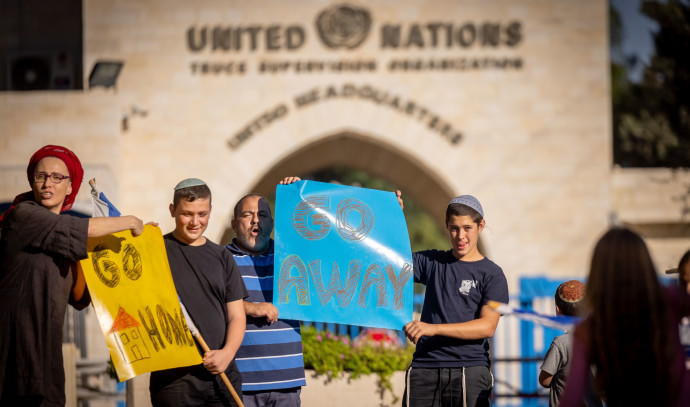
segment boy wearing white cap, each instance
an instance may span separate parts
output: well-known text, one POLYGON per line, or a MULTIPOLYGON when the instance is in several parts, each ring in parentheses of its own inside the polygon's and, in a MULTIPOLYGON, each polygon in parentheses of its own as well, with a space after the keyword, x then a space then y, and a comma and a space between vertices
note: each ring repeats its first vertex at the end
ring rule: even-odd
POLYGON ((241 377, 234 359, 245 333, 245 317, 243 301, 248 295, 236 263, 232 255, 222 247, 208 240, 203 234, 207 227, 211 211, 211 191, 201 179, 191 178, 182 181, 175 187, 173 201, 169 208, 176 225, 174 231, 163 236, 172 276, 180 299, 211 350, 204 354, 203 365, 191 366, 152 372, 150 384, 151 401, 154 406, 231 406, 236 405, 230 393, 218 376, 225 371, 237 394, 241 395, 241 377))
POLYGON ((462 195, 451 200, 446 210, 446 224, 451 251, 429 250, 413 253, 414 281, 426 285, 426 292, 420 321, 413 321, 405 325, 405 334, 417 347, 406 376, 406 387, 403 405, 408 407, 435 406, 489 406, 494 381, 490 370, 489 343, 488 338, 493 336, 500 316, 486 305, 489 300, 508 303, 507 281, 501 268, 479 252, 477 245, 479 236, 485 225, 483 209, 477 199, 469 195, 462 195))

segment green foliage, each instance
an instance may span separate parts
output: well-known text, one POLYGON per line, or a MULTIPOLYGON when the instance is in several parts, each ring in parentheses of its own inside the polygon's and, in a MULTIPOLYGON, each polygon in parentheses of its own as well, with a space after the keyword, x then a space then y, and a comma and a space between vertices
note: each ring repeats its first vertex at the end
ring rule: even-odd
POLYGON ((391 377, 395 371, 405 371, 411 363, 414 350, 414 346, 407 346, 403 348, 399 346, 383 346, 372 342, 354 343, 347 337, 336 335, 326 332, 319 332, 314 327, 306 326, 301 329, 305 368, 315 370, 318 375, 325 375, 328 380, 344 375, 350 379, 355 379, 363 375, 374 374, 378 376, 377 384, 381 395, 386 391, 390 391, 394 398, 393 403, 397 402, 398 398, 393 393, 391 377))
POLYGON ((645 66, 642 80, 638 83, 629 83, 624 77, 625 67, 612 63, 612 91, 614 131, 614 160, 617 164, 628 167, 661 167, 684 168, 690 167, 690 60, 688 50, 690 46, 690 2, 680 0, 655 1, 647 0, 642 3, 641 12, 659 24, 659 29, 652 34, 657 52, 652 56, 649 66, 645 66))
POLYGON ((611 84, 612 102, 613 106, 618 106, 622 105, 624 98, 628 96, 630 86, 627 78, 628 70, 626 66, 616 63, 611 63, 611 84))
POLYGON ((443 232, 438 228, 437 223, 429 214, 421 209, 415 201, 405 198, 405 214, 412 253, 413 252, 430 249, 449 249, 449 243, 443 232))
POLYGON ((115 380, 119 381, 119 376, 118 378, 117 372, 115 368, 114 363, 111 357, 108 358, 106 372, 109 377, 115 380))
POLYGON ((634 151, 637 156, 645 162, 649 162, 662 161, 666 160, 673 149, 678 147, 679 141, 671 128, 666 115, 659 113, 651 114, 645 110, 641 110, 638 115, 627 113, 621 114, 618 126, 618 138, 621 151, 630 152, 634 151))

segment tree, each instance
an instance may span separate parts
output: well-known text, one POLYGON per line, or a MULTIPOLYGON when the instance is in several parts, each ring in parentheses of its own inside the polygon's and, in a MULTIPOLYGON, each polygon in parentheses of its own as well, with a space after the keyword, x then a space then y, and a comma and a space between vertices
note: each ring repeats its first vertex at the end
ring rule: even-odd
POLYGON ((659 30, 652 34, 657 51, 652 57, 649 66, 645 67, 642 79, 639 83, 629 83, 621 85, 620 65, 612 64, 612 90, 614 133, 614 162, 625 167, 659 167, 686 168, 690 167, 690 51, 690 2, 686 0, 676 0, 658 1, 646 0, 642 3, 641 12, 659 23, 659 30))

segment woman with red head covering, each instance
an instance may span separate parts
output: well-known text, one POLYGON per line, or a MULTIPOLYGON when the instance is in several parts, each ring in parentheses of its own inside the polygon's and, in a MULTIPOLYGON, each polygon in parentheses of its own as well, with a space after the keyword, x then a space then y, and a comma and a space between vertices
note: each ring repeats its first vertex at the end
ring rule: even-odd
POLYGON ((0 405, 25 406, 64 406, 65 402, 62 354, 62 331, 66 307, 68 302, 78 309, 86 307, 91 300, 83 285, 83 276, 78 276, 74 263, 87 257, 87 237, 100 236, 129 229, 136 236, 143 232, 142 220, 132 216, 113 218, 80 218, 58 214, 71 208, 82 180, 83 170, 76 155, 64 147, 49 145, 37 151, 32 157, 27 168, 28 180, 32 190, 16 197, 11 208, 0 217, 2 232, 0 239, 0 405))

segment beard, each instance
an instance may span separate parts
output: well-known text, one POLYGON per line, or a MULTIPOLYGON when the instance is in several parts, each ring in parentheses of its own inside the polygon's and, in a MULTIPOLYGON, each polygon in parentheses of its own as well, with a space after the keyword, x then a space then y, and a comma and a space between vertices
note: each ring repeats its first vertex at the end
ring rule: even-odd
POLYGON ((250 232, 244 233, 236 233, 236 237, 239 244, 244 250, 255 254, 259 254, 264 252, 268 247, 270 240, 270 232, 266 233, 264 230, 260 230, 253 242, 250 238, 250 232))

